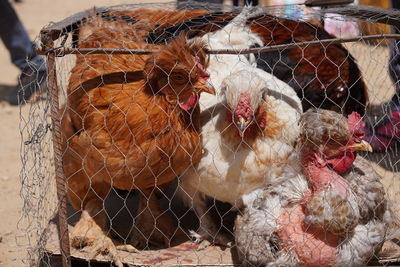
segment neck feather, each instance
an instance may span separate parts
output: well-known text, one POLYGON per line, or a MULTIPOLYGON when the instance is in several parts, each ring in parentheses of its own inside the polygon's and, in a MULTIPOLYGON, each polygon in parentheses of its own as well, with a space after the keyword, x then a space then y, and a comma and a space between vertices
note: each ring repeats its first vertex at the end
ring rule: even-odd
POLYGON ((335 171, 328 167, 328 164, 320 153, 313 151, 302 155, 302 159, 304 172, 308 180, 311 187, 312 191, 317 192, 323 190, 330 185, 334 187, 341 195, 346 196, 347 192, 348 185, 346 181, 335 171))

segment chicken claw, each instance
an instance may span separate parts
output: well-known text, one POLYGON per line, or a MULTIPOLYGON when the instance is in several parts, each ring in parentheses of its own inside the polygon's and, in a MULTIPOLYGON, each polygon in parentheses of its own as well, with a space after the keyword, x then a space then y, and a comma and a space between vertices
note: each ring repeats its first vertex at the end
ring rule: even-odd
POLYGON ((119 267, 123 267, 123 264, 118 254, 118 250, 126 251, 132 253, 136 253, 139 251, 137 249, 130 245, 125 244, 116 246, 110 237, 107 236, 100 227, 89 214, 87 211, 83 211, 81 217, 79 221, 75 226, 71 233, 71 246, 83 252, 87 252, 90 258, 95 258, 98 254, 107 255, 113 261, 115 265, 119 267))
POLYGON ((97 244, 91 248, 90 247, 89 258, 96 258, 96 256, 100 254, 104 255, 108 255, 117 267, 123 267, 123 264, 118 254, 117 248, 109 237, 104 237, 104 239, 102 240, 97 240, 97 244))
POLYGON ((203 250, 212 245, 211 242, 210 242, 201 235, 196 232, 192 230, 190 230, 189 233, 190 233, 190 237, 193 238, 193 242, 199 245, 197 249, 197 251, 199 251, 203 250))
POLYGON ((130 253, 138 253, 141 251, 137 249, 133 246, 129 244, 124 244, 122 245, 117 245, 116 248, 117 250, 124 251, 130 253))
POLYGON ((190 232, 190 237, 192 238, 194 243, 199 244, 198 249, 196 250, 200 251, 203 250, 212 245, 219 245, 225 247, 230 247, 232 246, 232 242, 227 237, 222 234, 219 234, 214 238, 206 234, 200 234, 190 229, 189 234, 190 232), (206 238, 209 237, 214 240, 211 242, 206 238))
POLYGON ((207 240, 204 240, 200 242, 197 250, 199 251, 204 250, 208 247, 212 245, 212 243, 207 240))

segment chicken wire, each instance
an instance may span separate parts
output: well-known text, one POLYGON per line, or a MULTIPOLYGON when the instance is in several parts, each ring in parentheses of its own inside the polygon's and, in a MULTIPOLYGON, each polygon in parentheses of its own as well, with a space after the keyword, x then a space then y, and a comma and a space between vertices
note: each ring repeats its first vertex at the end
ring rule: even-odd
MULTIPOLYGON (((21 193, 24 200, 23 215, 20 226, 26 234, 30 265, 53 266, 55 261, 53 255, 62 255, 73 261, 86 260, 92 263, 110 261, 109 255, 93 255, 86 249, 66 246, 69 241, 62 215, 65 211, 70 236, 81 214, 69 204, 67 209, 65 195, 74 172, 64 175, 54 171, 54 165, 64 167, 69 162, 65 158, 72 136, 66 139, 64 129, 60 121, 65 114, 74 114, 79 111, 64 107, 71 96, 71 73, 80 72, 73 69, 79 64, 99 87, 118 84, 124 88, 136 80, 129 68, 147 58, 161 46, 176 38, 179 31, 184 31, 190 40, 211 32, 224 31, 231 20, 240 13, 242 9, 218 5, 188 4, 175 13, 176 3, 125 5, 89 10, 48 26, 42 30, 42 51, 47 54, 49 69, 49 90, 29 105, 29 110, 22 109, 20 127, 22 136, 21 155, 23 166, 21 173, 22 188, 21 193), (84 40, 91 40, 95 47, 85 46, 84 40), (110 71, 120 73, 119 77, 109 77, 110 71), (112 31, 118 38, 111 39, 107 36, 112 31), (97 57, 103 65, 98 65, 92 60, 97 57), (126 66, 116 60, 129 60, 126 66), (142 10, 163 10, 163 12, 146 12, 142 10), (135 42, 141 43, 140 51, 136 49, 135 42), (60 243, 64 250, 60 252, 60 243)), ((374 125, 380 122, 389 109, 389 102, 393 95, 395 87, 388 74, 389 46, 397 36, 388 32, 384 23, 399 25, 398 13, 394 11, 352 6, 326 9, 310 8, 300 5, 259 8, 254 18, 249 15, 248 21, 258 25, 263 23, 270 41, 255 45, 248 44, 253 40, 244 40, 245 46, 238 45, 233 37, 231 44, 230 32, 225 31, 227 45, 220 47, 211 45, 206 52, 210 55, 210 60, 226 66, 229 71, 240 69, 243 64, 247 64, 249 69, 256 66, 276 76, 293 87, 306 86, 318 80, 325 87, 324 96, 313 102, 300 96, 304 108, 326 108, 349 114, 353 109, 361 113, 366 107, 364 120, 374 125), (363 80, 369 96, 369 105, 353 95, 348 95, 341 106, 329 101, 327 90, 331 90, 337 80, 346 80, 341 75, 342 68, 351 58, 352 54, 360 73, 348 88, 363 80), (299 80, 300 62, 317 74, 307 82, 299 80), (341 62, 334 61, 330 51, 337 42, 346 48, 341 62), (286 60, 293 49, 299 49, 301 57, 292 65, 286 60), (334 73, 318 73, 316 69, 325 63, 334 68, 334 73), (316 62, 308 56, 316 51, 325 54, 316 62), (279 28, 290 37, 280 42, 279 28), (295 75, 285 80, 282 73, 289 70, 295 75), (325 80, 323 75, 333 75, 333 81, 325 80), (261 53, 270 53, 270 59, 263 57, 261 53), (322 50, 312 50, 314 46, 322 50)), ((156 187, 161 210, 136 226, 141 190, 120 190, 125 188, 110 187, 99 210, 105 211, 108 224, 104 230, 118 244, 135 244, 135 238, 147 241, 137 246, 140 251, 118 252, 121 262, 132 265, 225 265, 240 264, 244 255, 253 251, 238 251, 234 244, 235 236, 234 224, 238 206, 248 219, 252 213, 241 207, 241 201, 227 199, 221 202, 232 188, 221 190, 218 186, 209 185, 210 195, 204 208, 211 213, 217 230, 207 239, 220 241, 215 234, 223 233, 231 238, 232 248, 225 250, 213 246, 200 250, 192 241, 191 230, 199 231, 198 217, 207 221, 207 215, 199 214, 199 208, 194 213, 190 208, 202 207, 197 190, 191 192, 185 183, 188 175, 205 178, 196 162, 192 162, 168 184, 156 187), (156 239, 167 234, 160 232, 163 227, 156 224, 153 217, 169 216, 173 225, 165 244, 156 239)), ((400 210, 395 201, 399 188, 399 161, 398 144, 384 152, 362 153, 357 156, 366 159, 380 176, 390 207, 396 216, 400 210)), ((278 106, 290 107, 294 97, 285 98, 284 86, 274 80, 275 91, 271 88, 266 99, 273 98, 278 106)), ((201 100, 210 98, 203 93, 200 99, 201 115, 211 118, 212 124, 206 127, 218 127, 217 115, 222 107, 210 107, 201 100)), ((397 260, 396 247, 390 239, 395 236, 387 236, 387 242, 379 255, 381 262, 397 260)), ((219 149, 226 149, 232 162, 243 156, 241 151, 230 148, 228 142, 213 151, 207 150, 206 154, 217 154, 219 149)), ((258 149, 245 140, 243 144, 251 154, 258 149)), ((253 250, 260 255, 269 249, 277 254, 279 246, 262 250, 253 250)), ((271 158, 271 166, 283 165, 279 158, 271 158)), ((100 110, 102 106, 90 101, 85 105, 100 110)), ((83 71, 78 76, 78 84, 86 81, 83 71)), ((203 131, 203 143, 212 139, 203 131)), ((240 27, 246 35, 250 36, 244 24, 240 27)), ((288 257, 282 264, 295 264, 288 257)), ((296 133, 296 125, 290 125, 290 132, 296 133)), ((216 79, 214 87, 219 91, 220 83, 216 79)), ((100 129, 105 127, 105 122, 99 120, 100 129)), ((257 187, 245 190, 241 194, 249 193, 257 187)), ((89 108, 80 115, 86 118, 89 108)), ((86 168, 84 163, 74 171, 86 168)), ((93 147, 96 140, 90 140, 89 145, 93 147)), ((285 148, 275 146, 279 152, 285 148)), ((241 168, 235 167, 233 171, 239 172, 241 168)), ((211 79, 215 73, 210 69, 211 79)), ((280 138, 289 138, 285 133, 280 138)), ((125 167, 128 159, 124 155, 125 167)), ((204 164, 202 168, 213 168, 204 164)), ((110 101, 102 105, 112 105, 110 101)), ((81 125, 85 131, 85 121, 81 125)), ((82 97, 89 96, 87 91, 82 97)), ((264 207, 266 214, 270 210, 264 207)), ((256 209, 263 209, 255 204, 256 209)), ((230 106, 224 103, 223 108, 230 106)))

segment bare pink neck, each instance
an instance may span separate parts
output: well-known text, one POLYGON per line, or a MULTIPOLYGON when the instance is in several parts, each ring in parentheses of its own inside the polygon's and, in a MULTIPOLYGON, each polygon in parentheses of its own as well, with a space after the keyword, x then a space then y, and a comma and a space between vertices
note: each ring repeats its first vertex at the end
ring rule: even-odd
POLYGON ((308 153, 303 155, 302 159, 303 165, 303 170, 309 181, 312 191, 317 192, 323 190, 329 185, 333 186, 341 195, 346 196, 348 191, 348 185, 346 181, 336 172, 328 167, 327 163, 324 160, 318 153, 308 153))

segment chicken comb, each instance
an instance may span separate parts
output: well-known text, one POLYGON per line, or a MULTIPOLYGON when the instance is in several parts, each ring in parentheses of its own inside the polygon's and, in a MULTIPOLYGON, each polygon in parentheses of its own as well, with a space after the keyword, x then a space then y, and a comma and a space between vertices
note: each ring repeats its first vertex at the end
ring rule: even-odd
POLYGON ((352 112, 348 117, 348 125, 350 132, 354 135, 360 136, 364 136, 364 133, 363 128, 365 127, 365 123, 363 122, 362 117, 359 113, 355 112, 352 112))

